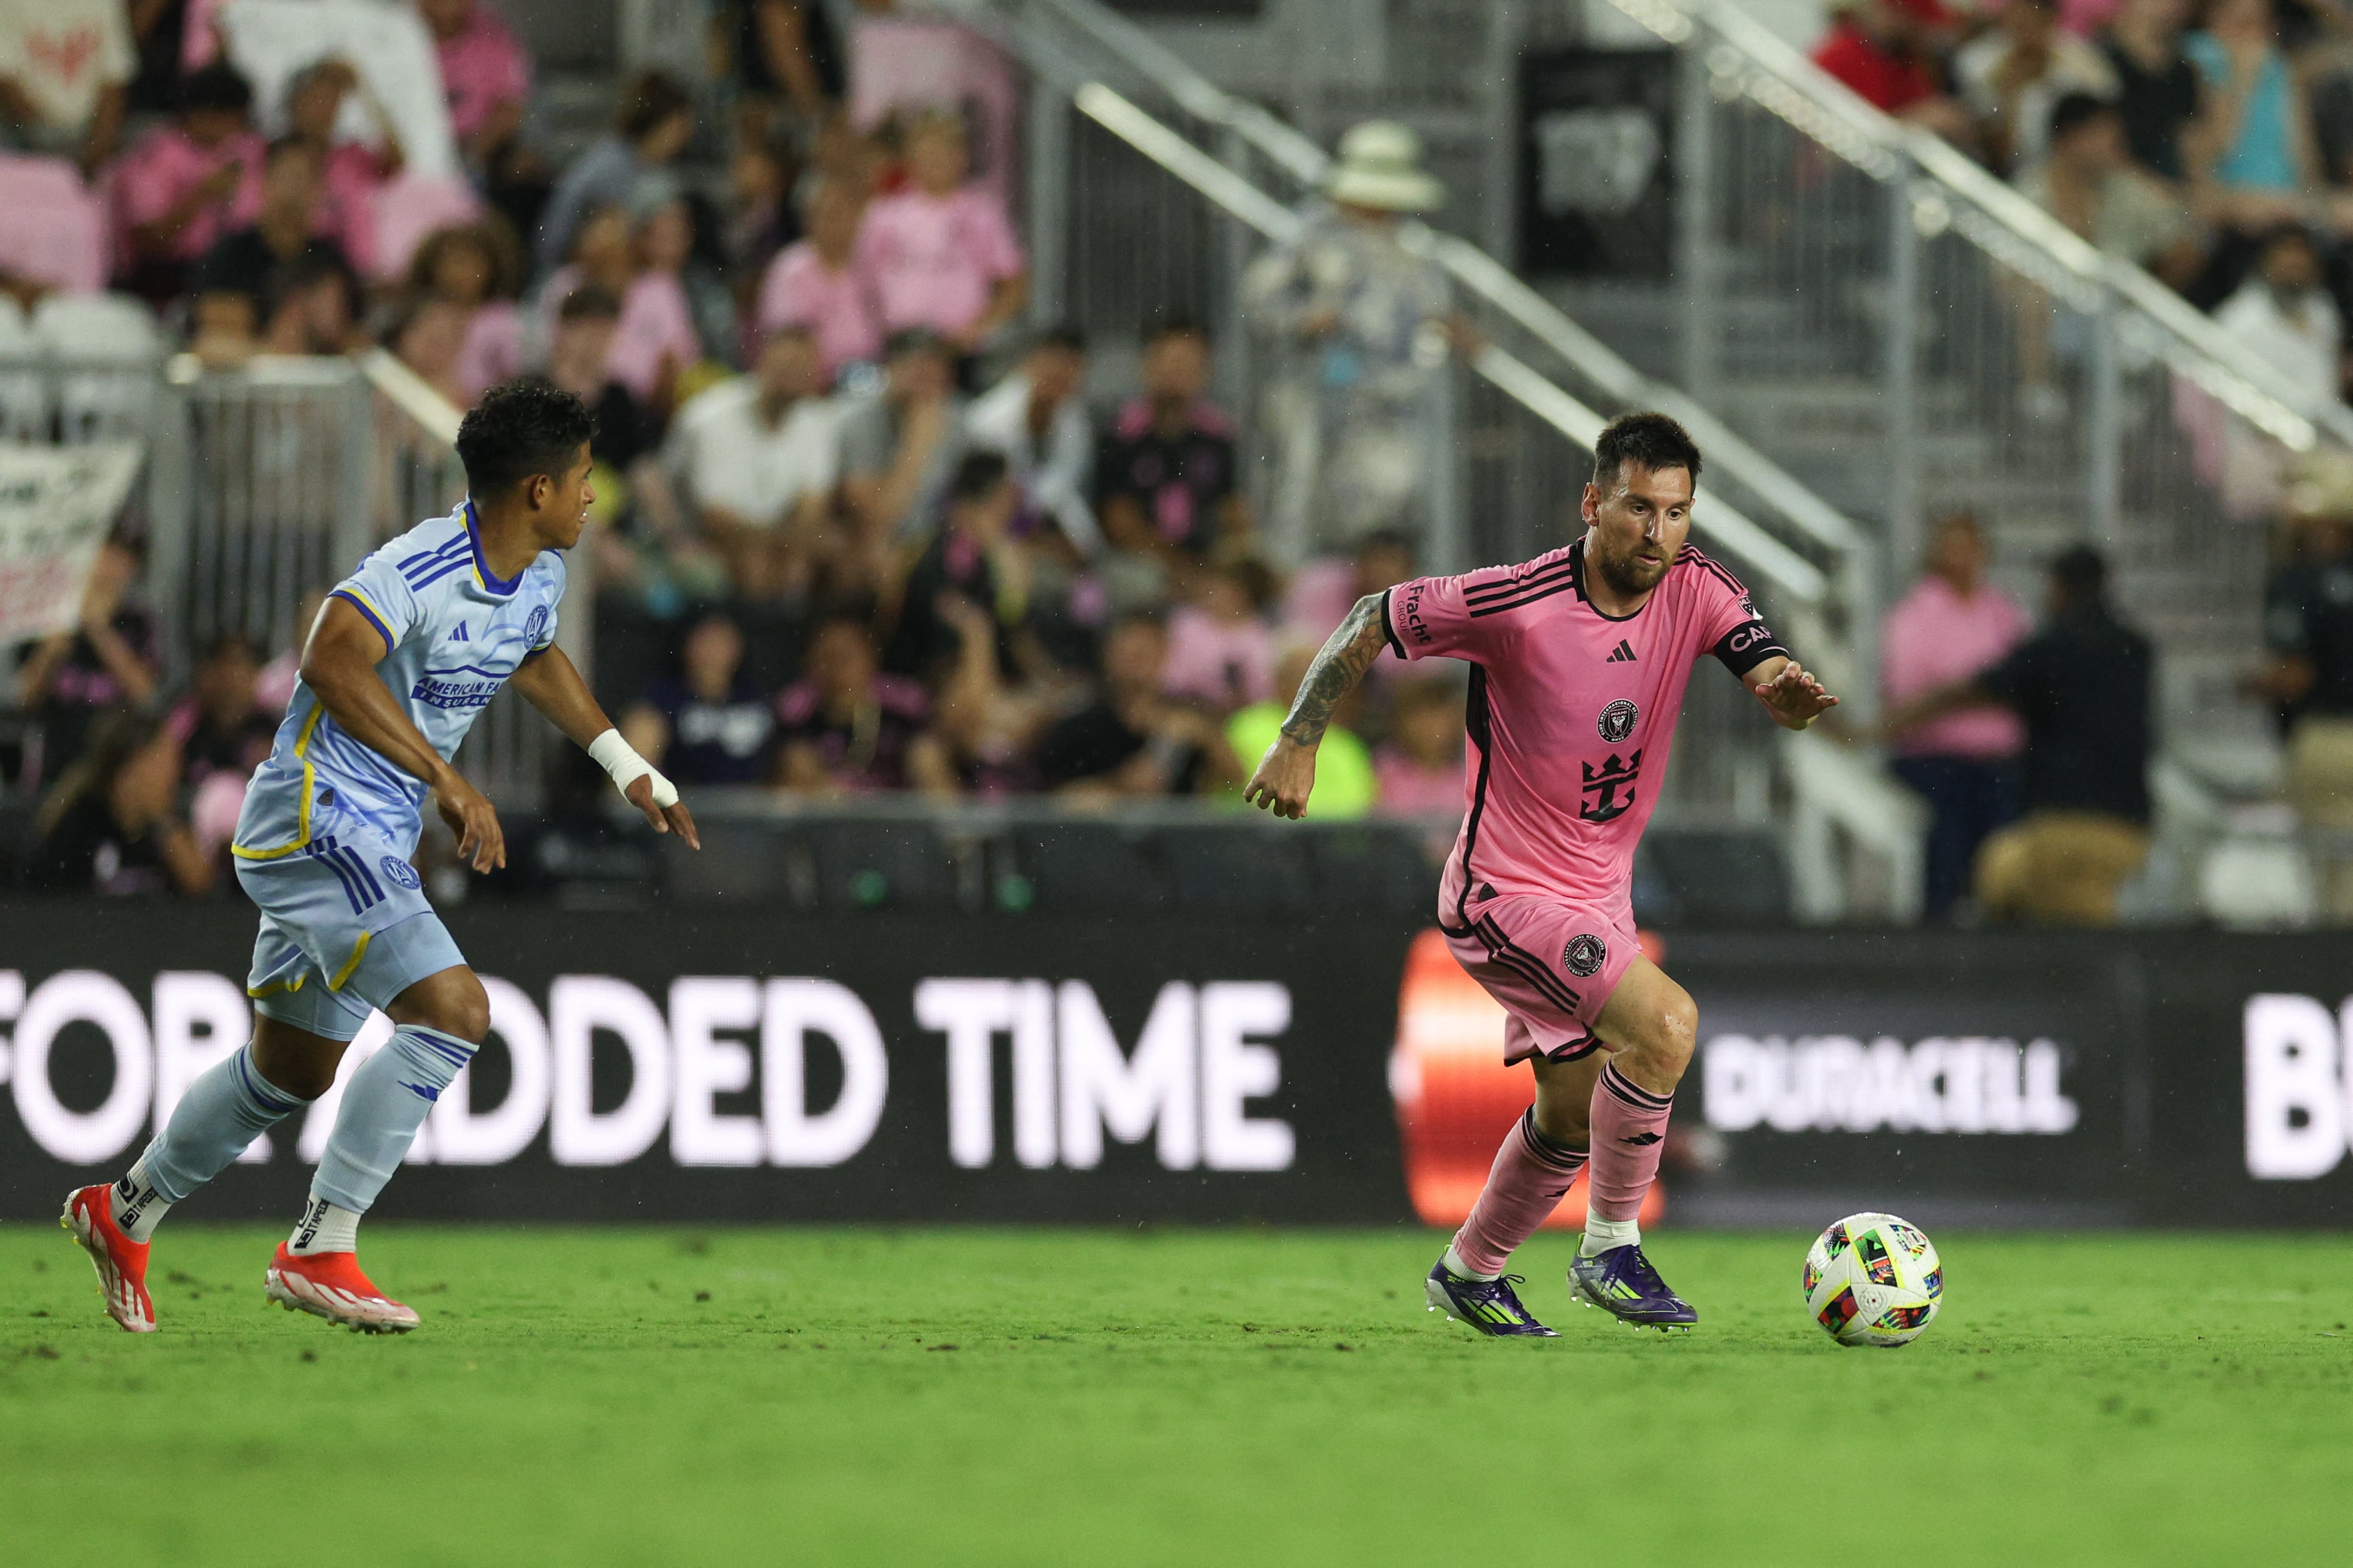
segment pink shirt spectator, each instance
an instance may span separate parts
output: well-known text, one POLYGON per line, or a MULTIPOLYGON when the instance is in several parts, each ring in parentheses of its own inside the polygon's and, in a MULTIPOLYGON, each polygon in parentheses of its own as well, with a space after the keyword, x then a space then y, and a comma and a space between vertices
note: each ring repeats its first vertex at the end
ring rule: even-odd
POLYGON ((290 648, 282 651, 264 665, 257 676, 255 686, 255 703, 263 711, 282 711, 290 701, 299 678, 300 648, 290 648))
POLYGON ((2093 37, 2114 18, 2123 7, 2123 0, 2060 0, 2059 17, 2061 26, 2066 31, 2084 37, 2093 37))
POLYGON ((1399 747, 1385 744, 1375 752, 1375 771, 1378 792, 1376 814, 1384 816, 1458 816, 1463 807, 1464 796, 1462 769, 1459 763, 1440 768, 1425 768, 1399 747))
MULTIPOLYGON (((1884 701, 1894 706, 1929 690, 1972 677, 2006 655, 2030 630, 2027 616, 2012 600, 1990 584, 1981 584, 1974 595, 1964 599, 1941 576, 1928 575, 1888 613, 1882 632, 1882 687, 1884 701)), ((1903 735, 1897 748, 1901 754, 1960 756, 1996 761, 2019 754, 2024 744, 2023 721, 2008 708, 1988 706, 1959 710, 1936 719, 1903 735)))
POLYGON ((965 331, 985 312, 995 285, 1025 270, 1026 260, 1000 203, 983 190, 968 184, 943 198, 913 188, 877 200, 865 216, 857 249, 857 265, 873 280, 886 333, 921 325, 952 337, 965 331))
MULTIPOLYGON (((649 272, 638 275, 626 292, 607 363, 607 374, 642 401, 650 398, 659 379, 662 360, 667 353, 681 372, 701 361, 703 351, 682 286, 674 275, 649 272)), ((583 282, 577 264, 567 264, 551 274, 539 297, 542 341, 552 342, 557 315, 564 300, 583 282)))
POLYGON ((198 210, 168 247, 167 259, 194 263, 222 236, 251 225, 260 209, 259 173, 266 148, 259 135, 248 132, 206 150, 175 126, 166 125, 148 133, 127 152, 111 174, 124 267, 129 265, 129 231, 164 217, 189 192, 232 161, 242 161, 246 172, 234 195, 226 201, 198 210))
MULTIPOLYGON (((1344 557, 1323 557, 1309 561, 1293 574, 1283 599, 1282 616, 1285 640, 1320 646, 1341 623, 1357 600, 1356 571, 1352 563, 1344 557)), ((1385 649, 1369 673, 1376 677, 1402 675, 1402 664, 1393 649, 1385 649)))
POLYGON ((491 300, 478 307, 470 321, 457 368, 457 380, 470 399, 478 399, 487 387, 521 374, 525 367, 522 317, 515 306, 506 300, 491 300))
POLYGON ((1169 619, 1167 651, 1162 675, 1162 687, 1169 695, 1200 701, 1222 710, 1272 699, 1275 658, 1273 637, 1266 626, 1254 617, 1238 622, 1219 619, 1191 605, 1179 607, 1169 619))
POLYGON ((1622 619, 1604 616, 1585 597, 1581 542, 1519 564, 1399 584, 1384 596, 1390 645, 1410 660, 1442 655, 1473 662, 1465 763, 1466 823, 1442 876, 1440 913, 1451 928, 1469 926, 1469 897, 1481 887, 1616 908, 1630 919, 1630 869, 1637 844, 1656 804, 1685 689, 1697 661, 1713 653, 1738 676, 1784 651, 1756 613, 1746 590, 1732 574, 1696 549, 1686 545, 1639 612, 1622 619), (1622 645, 1633 657, 1610 658, 1622 645))
POLYGON ((828 268, 812 243, 804 240, 784 249, 770 264, 762 283, 756 311, 757 329, 764 336, 789 325, 811 331, 829 374, 847 363, 880 359, 883 340, 878 300, 871 282, 854 263, 838 271, 828 268))
POLYGON ((453 133, 460 142, 474 135, 505 103, 528 100, 533 77, 530 58, 501 18, 480 0, 476 0, 469 23, 458 35, 438 43, 437 50, 453 133))

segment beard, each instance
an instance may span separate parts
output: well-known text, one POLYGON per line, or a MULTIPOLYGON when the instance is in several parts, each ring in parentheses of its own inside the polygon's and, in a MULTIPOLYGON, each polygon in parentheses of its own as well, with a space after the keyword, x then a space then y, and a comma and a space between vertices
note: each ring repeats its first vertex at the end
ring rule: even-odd
POLYGON ((1613 554, 1588 535, 1593 543, 1589 555, 1591 567, 1615 594, 1629 597, 1648 593, 1662 580, 1671 563, 1664 559, 1654 566, 1642 561, 1632 552, 1613 554))

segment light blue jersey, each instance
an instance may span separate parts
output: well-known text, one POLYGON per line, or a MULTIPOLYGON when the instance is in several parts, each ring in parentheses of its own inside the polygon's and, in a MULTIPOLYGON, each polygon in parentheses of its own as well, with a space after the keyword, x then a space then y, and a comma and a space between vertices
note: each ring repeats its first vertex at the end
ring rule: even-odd
MULTIPOLYGON (((233 847, 240 884, 262 914, 248 989, 260 1013, 329 1038, 351 1039, 374 1008, 385 1007, 413 983, 464 961, 425 895, 411 861, 420 832, 427 785, 343 731, 307 683, 298 683, 269 758, 250 781, 233 847)), ((470 502, 449 516, 427 522, 381 547, 333 590, 383 637, 387 651, 375 671, 423 735, 445 759, 455 755, 474 720, 526 658, 553 645, 566 575, 562 556, 546 550, 512 581, 495 578, 481 557, 478 521, 470 502)))
MULTIPOLYGON (((552 645, 567 573, 561 554, 545 550, 514 580, 498 580, 482 559, 477 521, 470 500, 448 516, 428 521, 383 545, 332 592, 361 613, 384 638, 388 651, 376 671, 424 737, 445 759, 454 756, 475 719, 527 657, 552 645)), ((343 731, 306 683, 298 682, 269 758, 251 781, 233 851, 241 859, 272 858, 295 853, 311 840, 317 809, 328 805, 362 819, 406 855, 415 849, 427 785, 343 731)))

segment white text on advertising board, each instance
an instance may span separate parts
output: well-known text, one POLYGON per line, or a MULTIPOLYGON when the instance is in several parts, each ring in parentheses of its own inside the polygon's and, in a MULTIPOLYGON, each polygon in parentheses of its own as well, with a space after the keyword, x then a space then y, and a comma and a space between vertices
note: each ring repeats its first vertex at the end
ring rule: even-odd
MULTIPOLYGON (((557 1165, 592 1167, 628 1163, 665 1142, 670 1160, 685 1167, 833 1167, 857 1157, 875 1134, 888 1101, 892 1065, 874 1014, 852 989, 813 977, 683 976, 670 982, 664 1003, 626 979, 564 974, 548 985, 543 1005, 514 984, 486 975, 493 1049, 505 1051, 510 1085, 496 1105, 476 1106, 466 1092, 443 1095, 410 1152, 411 1162, 487 1166, 519 1157, 543 1133, 557 1165), (628 1087, 617 1104, 596 1105, 592 1084, 598 1052, 626 1057, 628 1087), (810 1061, 827 1052, 840 1087, 820 1109, 807 1096, 810 1061), (722 1098, 749 1094, 758 1110, 727 1110, 722 1098)), ((944 1037, 950 1156, 972 1169, 994 1163, 997 1105, 1010 1100, 1014 1161, 1024 1167, 1088 1169, 1101 1164, 1106 1142, 1152 1144, 1159 1165, 1171 1170, 1280 1171, 1291 1167, 1296 1141, 1288 1122, 1249 1111, 1281 1085, 1276 1039, 1291 1026, 1290 990, 1270 982, 1166 983, 1131 1047, 1122 1042, 1088 983, 1021 978, 940 978, 920 981, 913 995, 918 1026, 944 1037), (1001 1086, 995 1067, 999 1036, 1008 1038, 1011 1070, 1001 1086)), ((0 969, 0 1070, 26 1133, 55 1160, 81 1166, 118 1160, 165 1120, 190 1080, 248 1038, 252 1014, 240 984, 222 973, 184 970, 156 974, 146 1006, 123 982, 96 970, 60 971, 28 985, 22 973, 0 969), (57 1093, 55 1066, 67 1032, 110 1053, 109 1087, 96 1106, 70 1106, 57 1093)), ((332 1128, 343 1080, 391 1032, 379 1014, 352 1044, 332 1089, 278 1135, 315 1163, 332 1128)), ((272 1140, 265 1135, 244 1158, 270 1159, 272 1140)))
POLYGON ((1926 1037, 1913 1043, 1884 1036, 1867 1042, 1854 1036, 1751 1037, 1729 1033, 1708 1040, 1703 1060, 1704 1116, 1712 1128, 1732 1133, 1764 1126, 1781 1131, 1910 1132, 1968 1134, 2064 1134, 2076 1126, 2079 1107, 2062 1091, 2062 1052, 2052 1041, 1979 1037, 1926 1037))
POLYGON ((2249 997, 2243 1009, 2244 1153, 2248 1174, 2264 1180, 2308 1180, 2327 1174, 2342 1162, 2353 1142, 2353 1072, 2347 1064, 2353 1046, 2353 997, 2345 998, 2334 1012, 2315 997, 2271 993, 2249 997))

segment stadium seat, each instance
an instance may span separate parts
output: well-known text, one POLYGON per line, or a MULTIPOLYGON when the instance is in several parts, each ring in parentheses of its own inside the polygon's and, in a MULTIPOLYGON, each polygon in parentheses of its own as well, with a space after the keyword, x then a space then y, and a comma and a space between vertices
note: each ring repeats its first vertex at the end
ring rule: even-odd
POLYGON ((1174 900, 1160 843, 1149 829, 1113 822, 1023 826, 1009 836, 1014 874, 1039 912, 1089 913, 1116 910, 1147 912, 1166 908, 1174 900))
POLYGON ((1306 839, 1314 874, 1314 896, 1322 907, 1369 910, 1408 918, 1427 918, 1436 904, 1440 871, 1424 850, 1419 827, 1366 823, 1329 826, 1314 831, 1306 839))
MULTIPOLYGON (((1697 926, 1778 925, 1789 921, 1791 909, 1788 879, 1779 842, 1770 831, 1719 832, 1653 830, 1641 847, 1658 878, 1664 906, 1653 913, 1638 910, 1638 918, 1697 926)), ((1645 879, 1638 873, 1637 890, 1642 890, 1645 879)))
POLYGON ((49 354, 56 370, 58 413, 61 438, 69 442, 105 438, 132 438, 144 434, 164 342, 153 315, 142 301, 121 294, 50 295, 41 300, 33 316, 32 330, 49 354))
POLYGON ((829 910, 890 910, 943 911, 955 908, 955 880, 947 846, 931 825, 918 822, 835 820, 807 835, 805 842, 814 873, 819 907, 829 910))
POLYGON ((1296 912, 1311 906, 1314 890, 1303 835, 1284 824, 1223 823, 1197 828, 1171 827, 1160 832, 1158 845, 1176 903, 1188 910, 1296 912))
POLYGON ((51 405, 41 345, 12 296, 0 295, 0 439, 28 442, 47 440, 50 432, 51 405))
POLYGON ((809 879, 805 847, 797 835, 766 822, 717 819, 697 821, 702 849, 696 853, 674 835, 659 838, 668 896, 676 902, 756 905, 803 901, 793 894, 806 890, 809 879))

